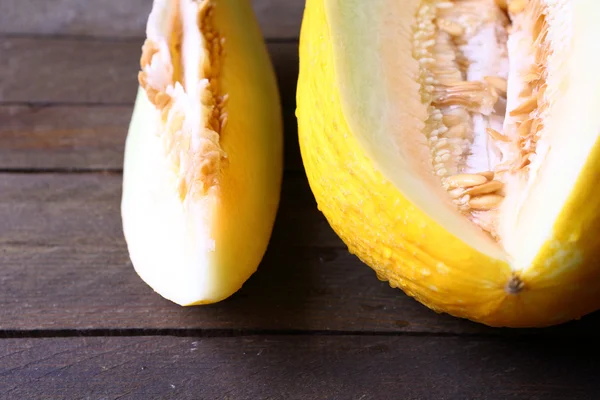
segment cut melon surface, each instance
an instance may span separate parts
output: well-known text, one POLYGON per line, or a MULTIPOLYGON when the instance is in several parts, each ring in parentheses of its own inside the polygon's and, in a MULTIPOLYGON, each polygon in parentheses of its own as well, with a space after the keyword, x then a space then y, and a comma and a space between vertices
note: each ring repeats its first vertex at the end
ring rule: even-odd
POLYGON ((222 0, 155 0, 147 24, 147 39, 142 50, 138 92, 126 144, 123 178, 122 215, 124 233, 133 266, 142 279, 162 296, 180 305, 213 304, 234 294, 256 270, 268 245, 278 205, 282 173, 282 120, 277 87, 272 66, 250 4, 246 1, 222 0))
POLYGON ((546 326, 577 318, 600 307, 600 269, 595 262, 600 243, 600 203, 594 187, 599 176, 600 86, 599 2, 590 1, 512 0, 506 9, 495 0, 415 0, 366 2, 329 0, 308 0, 302 27, 297 111, 301 151, 312 188, 320 208, 338 234, 358 257, 378 272, 378 276, 436 310, 496 326, 546 326))

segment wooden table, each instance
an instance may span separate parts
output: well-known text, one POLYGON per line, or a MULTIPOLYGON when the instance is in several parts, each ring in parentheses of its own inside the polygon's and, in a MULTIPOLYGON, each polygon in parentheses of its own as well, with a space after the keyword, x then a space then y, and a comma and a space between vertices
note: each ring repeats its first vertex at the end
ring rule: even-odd
POLYGON ((281 206, 270 248, 259 270, 236 295, 217 305, 183 309, 159 297, 137 277, 130 263, 122 235, 119 209, 123 145, 135 95, 139 56, 151 0, 0 0, 0 399, 399 399, 600 399, 599 355, 600 316, 592 315, 571 324, 544 330, 497 330, 432 312, 376 278, 374 273, 349 253, 318 211, 303 172, 298 149, 294 113, 298 34, 304 2, 300 0, 258 0, 254 2, 279 78, 286 123, 286 167, 281 206))

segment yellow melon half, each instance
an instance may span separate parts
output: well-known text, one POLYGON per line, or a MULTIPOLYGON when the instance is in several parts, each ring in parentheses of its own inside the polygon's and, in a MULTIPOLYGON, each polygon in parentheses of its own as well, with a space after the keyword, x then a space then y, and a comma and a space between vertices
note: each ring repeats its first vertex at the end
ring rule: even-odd
POLYGON ((258 267, 269 241, 278 205, 282 172, 282 128, 280 104, 274 72, 251 6, 247 0, 155 0, 147 25, 147 39, 142 50, 140 84, 125 150, 122 204, 123 229, 133 266, 142 279, 162 296, 180 305, 191 305, 217 302, 236 292, 258 267))
POLYGON ((600 172, 600 23, 600 2, 593 0, 514 0, 507 3, 490 0, 307 0, 301 35, 297 114, 301 150, 309 181, 320 209, 351 252, 375 270, 379 278, 400 289, 432 309, 493 326, 542 327, 573 320, 600 308, 600 193, 597 189, 600 172))

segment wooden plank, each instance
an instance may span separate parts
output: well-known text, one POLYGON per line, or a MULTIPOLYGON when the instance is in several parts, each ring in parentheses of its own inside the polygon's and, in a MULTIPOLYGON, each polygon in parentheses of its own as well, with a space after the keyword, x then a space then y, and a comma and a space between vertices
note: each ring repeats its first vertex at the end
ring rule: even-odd
MULTIPOLYGON (((122 178, 120 174, 0 174, 0 244, 24 246, 35 244, 46 246, 80 245, 89 246, 114 246, 121 243, 120 199, 122 178)), ((341 243, 327 224, 321 213, 317 210, 313 196, 303 175, 298 173, 290 173, 285 176, 282 191, 281 207, 277 222, 281 227, 282 232, 276 237, 295 246, 324 247, 342 247, 341 243), (292 226, 297 228, 284 230, 292 226)))
POLYGON ((124 144, 133 106, 0 106, 0 169, 99 169, 109 170, 122 169, 124 144))
POLYGON ((138 278, 130 264, 122 236, 119 209, 121 177, 117 175, 85 174, 1 174, 0 179, 0 264, 2 268, 0 283, 0 330, 21 329, 123 328, 276 329, 454 331, 480 330, 477 326, 433 313, 376 279, 373 272, 348 253, 317 209, 304 177, 299 174, 286 175, 279 215, 270 248, 259 270, 238 294, 225 302, 210 307, 180 308, 159 297, 138 278))
MULTIPOLYGON (((78 0, 3 0, 0 16, 0 34, 78 35, 83 36, 128 38, 127 37, 144 37, 147 18, 151 8, 152 0, 111 0, 82 2, 78 0)), ((303 0, 252 0, 254 10, 266 38, 298 38, 304 4, 303 0)))
MULTIPOLYGON (((0 106, 0 169, 83 169, 120 170, 122 166, 123 146, 132 108, 131 100, 135 97, 138 43, 132 43, 109 43, 55 40, 25 39, 4 39, 5 46, 0 48, 0 97, 4 102, 47 103, 51 105, 8 105, 0 106), (46 67, 41 69, 23 68, 19 65, 40 65, 43 59, 46 67), (72 105, 52 105, 54 103, 75 103, 72 105), (106 105, 100 104, 129 103, 122 105, 106 105), (81 105, 81 103, 100 103, 91 105, 81 105), (79 59, 70 55, 79 54, 79 59)), ((297 170, 302 168, 298 150, 294 104, 295 81, 297 73, 297 44, 270 44, 271 54, 278 74, 284 107, 286 142, 286 164, 289 169, 297 170)))
MULTIPOLYGON (((0 170, 103 170, 122 171, 124 145, 133 106, 129 105, 117 106, 0 106, 0 170)), ((293 108, 284 109, 285 140, 285 155, 286 169, 297 171, 303 168, 298 147, 297 134, 297 124, 293 108)))
POLYGON ((0 398, 9 400, 50 398, 54 400, 92 399, 121 400, 144 399, 352 399, 356 400, 383 399, 521 399, 570 400, 599 398, 597 357, 599 348, 594 338, 584 339, 581 343, 563 342, 558 346, 553 341, 537 337, 522 339, 495 339, 471 337, 418 337, 328 336, 295 336, 190 338, 170 337, 127 337, 36 339, 5 339, 0 341, 0 398))
MULTIPOLYGON (((0 103, 31 103, 104 104, 115 105, 132 104, 135 98, 142 40, 118 41, 72 40, 41 38, 5 38, 0 40, 0 103)), ((269 43, 268 47, 279 81, 282 103, 286 106, 293 106, 295 102, 296 79, 298 68, 298 44, 294 43, 269 43)))
MULTIPOLYGON (((73 329, 195 329, 294 330, 485 333, 498 332, 472 323, 432 312, 397 290, 377 280, 373 272, 348 252, 319 212, 303 175, 296 173, 285 176, 279 214, 269 250, 258 271, 236 295, 221 303, 205 307, 181 308, 161 298, 140 280, 130 264, 122 235, 119 209, 121 177, 116 174, 0 174, 0 330, 73 329)), ((600 315, 593 315, 559 331, 598 334, 600 315)))

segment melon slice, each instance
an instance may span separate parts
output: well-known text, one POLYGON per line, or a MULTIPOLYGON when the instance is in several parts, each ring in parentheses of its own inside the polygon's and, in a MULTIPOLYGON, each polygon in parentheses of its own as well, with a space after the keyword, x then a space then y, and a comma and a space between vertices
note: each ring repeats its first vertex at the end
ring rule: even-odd
POLYGON ((352 252, 376 271, 378 276, 435 310, 495 326, 547 326, 574 319, 600 308, 600 268, 595 261, 600 252, 600 198, 594 189, 600 173, 600 42, 600 3, 592 0, 384 0, 369 2, 349 0, 308 0, 302 27, 297 111, 301 149, 310 184, 321 210, 352 252))
POLYGON ((122 204, 122 217, 124 233, 133 265, 140 277, 160 295, 180 305, 192 305, 218 302, 234 294, 256 270, 268 245, 278 205, 282 171, 282 127, 279 97, 273 69, 250 4, 245 0, 155 0, 147 25, 147 39, 142 49, 140 83, 125 150, 122 204))

